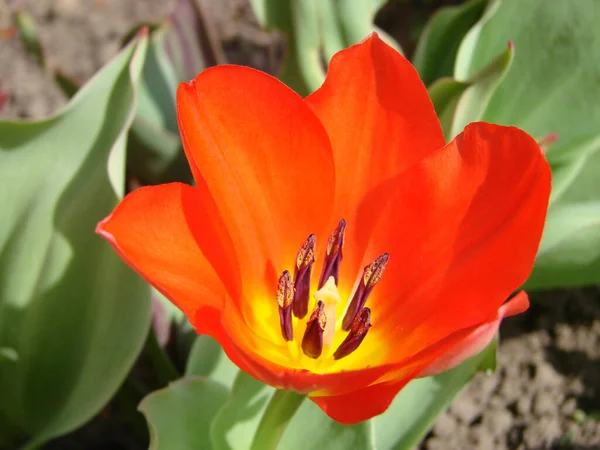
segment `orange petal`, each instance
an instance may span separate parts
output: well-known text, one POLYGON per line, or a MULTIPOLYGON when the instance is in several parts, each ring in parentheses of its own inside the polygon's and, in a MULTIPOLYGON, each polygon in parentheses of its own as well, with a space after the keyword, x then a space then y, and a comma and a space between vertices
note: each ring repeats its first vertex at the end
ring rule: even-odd
POLYGON ((453 347, 444 355, 435 361, 422 372, 418 376, 425 377, 435 375, 446 371, 458 365, 469 358, 478 354, 486 348, 497 334, 501 321, 506 317, 522 313, 528 309, 529 303, 526 292, 522 291, 499 308, 497 316, 495 320, 476 327, 466 338, 453 347))
POLYGON ((195 227, 203 232, 203 243, 205 248, 214 253, 219 252, 209 248, 216 243, 212 229, 205 225, 206 217, 194 188, 180 183, 173 183, 164 185, 141 188, 127 195, 110 216, 103 220, 97 227, 97 232, 108 240, 126 262, 184 312, 191 320, 202 305, 221 309, 226 289, 203 252, 189 227, 195 227))
POLYGON ((337 422, 348 425, 357 423, 366 420, 383 413, 388 408, 395 397, 398 393, 414 376, 408 375, 401 379, 396 381, 371 385, 347 394, 331 396, 308 397, 313 401, 330 417, 337 422))
POLYGON ((380 39, 375 33, 362 42, 338 53, 332 58, 324 85, 305 99, 322 121, 331 140, 336 166, 336 192, 334 222, 344 217, 348 222, 348 248, 342 270, 346 270, 343 279, 356 276, 359 261, 353 261, 352 241, 357 229, 352 216, 364 194, 383 181, 399 174, 445 144, 443 133, 428 94, 415 69, 406 59, 380 39))
POLYGON ((233 66, 221 66, 203 71, 190 83, 181 84, 177 93, 178 120, 185 150, 196 180, 201 199, 208 199, 216 204, 233 243, 242 272, 245 294, 257 299, 267 297, 272 301, 277 277, 284 269, 292 267, 297 250, 310 233, 319 233, 329 221, 335 176, 329 140, 322 124, 300 97, 275 78, 250 68, 233 66))
POLYGON ((366 198, 362 206, 363 215, 380 217, 379 222, 364 220, 363 233, 372 236, 365 260, 382 251, 390 252, 390 260, 381 285, 377 287, 371 304, 373 313, 373 332, 383 333, 392 344, 389 353, 402 358, 415 353, 459 329, 470 327, 493 320, 502 302, 525 281, 531 271, 543 229, 550 189, 550 170, 539 147, 531 137, 516 128, 477 123, 470 125, 450 144, 403 175, 366 198), (380 199, 396 183, 395 191, 382 209, 380 199))
MULTIPOLYGON (((336 421, 346 424, 351 424, 369 419, 384 412, 389 406, 400 390, 426 368, 453 349, 471 333, 472 329, 460 330, 428 347, 418 354, 399 362, 378 367, 379 371, 384 370, 382 374, 377 380, 354 389, 341 391, 334 388, 327 392, 315 392, 308 397, 322 408, 324 412, 336 421)), ((345 373, 339 373, 339 384, 345 384, 345 373)))

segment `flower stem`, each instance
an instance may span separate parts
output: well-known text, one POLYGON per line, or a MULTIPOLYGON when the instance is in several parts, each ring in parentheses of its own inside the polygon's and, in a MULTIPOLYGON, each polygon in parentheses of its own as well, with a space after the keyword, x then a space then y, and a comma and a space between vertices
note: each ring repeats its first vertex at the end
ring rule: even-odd
POLYGON ((275 450, 290 421, 306 396, 293 391, 277 390, 269 402, 257 429, 251 448, 251 450, 275 450))

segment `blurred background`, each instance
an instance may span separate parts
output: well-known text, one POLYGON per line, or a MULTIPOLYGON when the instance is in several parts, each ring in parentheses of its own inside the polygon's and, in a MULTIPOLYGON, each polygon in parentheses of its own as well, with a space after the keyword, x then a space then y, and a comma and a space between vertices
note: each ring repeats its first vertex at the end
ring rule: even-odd
MULTIPOLYGON (((209 66, 226 62, 251 66, 280 77, 303 95, 320 85, 328 57, 337 50, 360 40, 371 29, 378 29, 415 64, 428 88, 444 76, 462 82, 461 95, 473 85, 484 91, 475 103, 487 105, 474 118, 522 126, 546 147, 562 197, 553 199, 552 236, 543 243, 538 264, 529 285, 533 305, 527 313, 507 320, 502 325, 496 372, 477 374, 446 411, 439 415, 416 448, 427 450, 468 449, 600 449, 600 245, 599 232, 600 172, 598 135, 600 91, 600 34, 595 28, 600 16, 599 1, 516 0, 503 2, 434 0, 342 1, 338 12, 300 11, 312 2, 293 2, 301 7, 290 14, 267 14, 277 9, 272 1, 227 0, 0 0, 0 119, 39 119, 58 112, 75 92, 116 55, 144 24, 150 27, 151 45, 143 70, 138 107, 128 140, 126 188, 172 180, 191 180, 180 150, 173 112, 172 86, 209 66), (481 33, 469 61, 465 62, 465 40, 478 26, 481 33), (306 61, 303 53, 318 49, 321 61, 306 61), (514 41, 516 54, 506 54, 508 41, 514 41), (319 40, 311 30, 316 25, 322 31, 319 40), (173 69, 164 70, 164 61, 169 61, 173 69)), ((146 338, 148 323, 139 325, 139 341, 111 391, 98 401, 98 411, 86 410, 87 417, 64 428, 41 447, 48 450, 103 449, 135 450, 148 448, 149 436, 144 418, 135 408, 144 396, 189 371, 188 355, 195 350, 202 360, 217 351, 209 341, 198 342, 182 320, 153 292, 151 336, 146 338)), ((6 440, 0 448, 16 448, 43 426, 29 424, 20 411, 22 432, 6 440)), ((0 326, 1 348, 11 360, 13 345, 7 337, 7 309, 0 309, 0 326)), ((434 101, 439 114, 446 117, 447 138, 464 119, 448 118, 448 103, 434 101)), ((39 396, 44 389, 20 387, 39 396)), ((47 333, 68 333, 58 325, 47 333)), ((32 376, 42 378, 49 363, 32 376)), ((17 375, 5 374, 0 383, 17 375)))

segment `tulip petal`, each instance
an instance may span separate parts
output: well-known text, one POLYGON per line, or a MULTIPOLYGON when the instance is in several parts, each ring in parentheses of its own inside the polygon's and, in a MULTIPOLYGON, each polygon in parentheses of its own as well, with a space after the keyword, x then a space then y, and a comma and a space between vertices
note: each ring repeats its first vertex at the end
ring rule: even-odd
POLYGON ((203 239, 201 243, 208 253, 219 253, 211 248, 218 241, 210 227, 206 225, 207 218, 194 188, 180 183, 173 183, 164 185, 141 188, 127 195, 110 216, 103 220, 97 227, 97 232, 108 240, 126 262, 184 312, 188 318, 194 317, 200 306, 209 306, 217 309, 221 309, 225 291, 224 285, 201 249, 190 227, 203 231, 203 239))
POLYGON ((388 353, 402 357, 414 354, 457 330, 494 320, 503 301, 525 281, 531 271, 543 229, 550 189, 550 169, 539 147, 531 137, 517 128, 478 123, 470 125, 451 143, 394 181, 369 194, 360 207, 363 233, 371 236, 365 262, 379 251, 389 251, 390 259, 384 278, 371 299, 374 326, 371 333, 381 333, 391 343, 388 353), (379 199, 394 190, 385 201, 379 199))
POLYGON ((453 368, 469 358, 478 354, 484 350, 490 343, 497 333, 502 320, 506 317, 522 313, 528 309, 529 303, 526 292, 522 291, 499 308, 497 317, 495 320, 482 325, 474 329, 467 337, 452 348, 444 355, 435 361, 417 376, 422 377, 427 377, 441 373, 453 368))
POLYGON ((340 423, 350 425, 366 420, 383 413, 388 408, 395 397, 398 393, 414 376, 409 375, 397 381, 375 384, 347 394, 331 396, 308 397, 313 401, 330 417, 334 420, 340 423))
POLYGON ((224 65, 203 71, 192 82, 180 84, 177 94, 178 121, 186 153, 203 199, 208 199, 216 204, 235 249, 241 270, 244 294, 258 302, 264 299, 274 300, 277 278, 284 269, 292 267, 297 251, 310 233, 320 233, 329 220, 335 178, 332 154, 327 134, 317 117, 299 96, 275 78, 250 68, 224 65))
MULTIPOLYGON (((473 327, 456 331, 447 337, 430 346, 419 353, 396 363, 378 367, 378 371, 385 370, 377 380, 353 389, 342 389, 331 387, 327 390, 312 393, 309 398, 322 408, 325 413, 338 422, 346 424, 352 424, 365 420, 382 413, 387 409, 400 390, 410 381, 415 378, 427 368, 432 365, 432 361, 437 361, 462 342, 473 332, 473 327)), ((340 376, 340 384, 344 383, 344 378, 347 374, 343 372, 340 376)), ((367 373, 367 369, 355 373, 367 373)))
POLYGON ((359 261, 353 260, 352 239, 358 229, 350 217, 364 194, 380 183, 399 174, 445 144, 443 133, 427 91, 413 66, 405 58, 379 38, 375 33, 362 42, 338 53, 332 59, 323 86, 304 100, 314 109, 330 136, 336 167, 336 191, 334 221, 344 218, 348 221, 348 252, 342 269, 347 268, 346 276, 356 276, 359 261))

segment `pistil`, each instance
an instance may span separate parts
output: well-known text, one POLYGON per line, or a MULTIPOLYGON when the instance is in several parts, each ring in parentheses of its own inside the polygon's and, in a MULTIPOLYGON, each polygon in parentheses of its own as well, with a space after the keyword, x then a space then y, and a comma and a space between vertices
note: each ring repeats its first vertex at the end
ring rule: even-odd
POLYGON ((319 302, 323 303, 324 307, 324 312, 327 318, 327 324, 323 334, 324 348, 326 349, 331 347, 334 339, 336 323, 336 316, 337 306, 341 301, 339 293, 333 276, 330 276, 325 285, 314 294, 315 299, 319 302))

